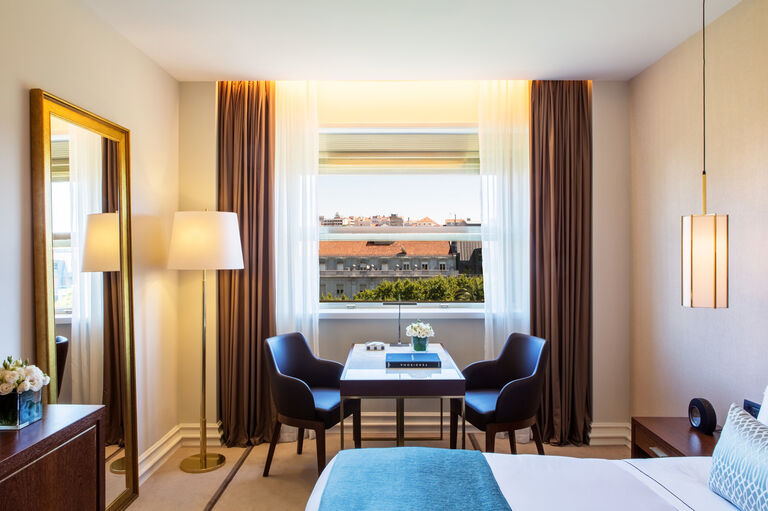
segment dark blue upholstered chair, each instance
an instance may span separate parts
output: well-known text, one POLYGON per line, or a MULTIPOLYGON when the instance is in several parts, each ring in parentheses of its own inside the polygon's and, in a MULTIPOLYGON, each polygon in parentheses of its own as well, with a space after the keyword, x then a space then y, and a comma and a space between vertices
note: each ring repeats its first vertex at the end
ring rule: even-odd
MULTIPOLYGON (((304 336, 300 333, 291 333, 267 338, 264 348, 271 392, 277 411, 277 417, 263 475, 268 476, 269 471, 282 424, 298 427, 297 453, 301 455, 305 428, 316 432, 318 476, 326 465, 325 444, 325 430, 337 424, 340 419, 340 379, 344 365, 334 361, 319 359, 312 353, 304 336)), ((361 445, 361 412, 359 399, 346 399, 344 404, 345 418, 353 414, 353 435, 356 449, 361 445)))
MULTIPOLYGON (((550 347, 546 340, 525 334, 513 333, 508 338, 499 356, 493 360, 472 363, 462 371, 466 380, 465 409, 464 416, 468 422, 486 433, 486 452, 494 452, 496 432, 508 431, 511 453, 516 454, 515 430, 531 427, 539 455, 544 453, 541 435, 536 419, 544 387, 546 366, 549 360, 550 347)), ((450 419, 450 448, 456 448, 458 418, 462 413, 460 400, 452 400, 450 419)))

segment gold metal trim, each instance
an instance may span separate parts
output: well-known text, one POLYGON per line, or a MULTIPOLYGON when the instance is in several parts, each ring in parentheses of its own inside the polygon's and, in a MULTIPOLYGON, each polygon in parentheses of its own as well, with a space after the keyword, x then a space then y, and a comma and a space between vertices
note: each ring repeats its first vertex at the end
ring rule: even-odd
POLYGON ((58 388, 55 349, 55 329, 53 295, 53 281, 50 183, 51 179, 50 142, 52 115, 89 130, 118 143, 119 173, 119 203, 121 262, 122 313, 124 340, 126 381, 124 387, 123 406, 126 466, 126 489, 113 501, 107 505, 107 511, 125 509, 138 495, 138 466, 133 323, 130 185, 130 131, 123 127, 40 89, 31 89, 30 94, 30 117, 33 235, 35 301, 36 353, 38 366, 51 377, 51 383, 44 389, 44 401, 55 404, 58 388))

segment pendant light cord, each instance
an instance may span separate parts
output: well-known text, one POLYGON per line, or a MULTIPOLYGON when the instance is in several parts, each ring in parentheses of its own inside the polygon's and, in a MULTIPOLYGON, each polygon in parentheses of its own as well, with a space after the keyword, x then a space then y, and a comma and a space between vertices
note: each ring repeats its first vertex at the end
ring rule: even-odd
POLYGON ((702 0, 702 109, 703 131, 703 173, 706 174, 706 95, 706 0, 702 0))
POLYGON ((707 178, 706 171, 707 167, 706 162, 706 0, 702 0, 702 166, 702 208, 703 214, 707 215, 707 178))

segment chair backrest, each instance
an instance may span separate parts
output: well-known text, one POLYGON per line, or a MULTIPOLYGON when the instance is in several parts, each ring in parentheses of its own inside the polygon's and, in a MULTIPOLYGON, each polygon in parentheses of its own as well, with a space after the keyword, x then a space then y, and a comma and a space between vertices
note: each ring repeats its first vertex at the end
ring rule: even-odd
POLYGON ((300 333, 291 333, 276 336, 266 339, 264 350, 272 397, 278 412, 289 417, 309 419, 314 418, 314 406, 308 386, 284 377, 291 377, 301 380, 306 384, 306 375, 310 373, 312 363, 316 360, 313 355, 304 336, 300 333))
POLYGON ((63 380, 68 354, 69 342, 68 338, 61 336, 56 336, 55 339, 57 373, 57 396, 60 395, 63 385, 63 380))
POLYGON ((503 364, 505 373, 512 377, 509 381, 532 378, 523 385, 511 388, 507 391, 502 391, 497 404, 496 417, 501 422, 513 422, 527 419, 535 415, 539 407, 546 377, 546 367, 549 361, 550 344, 544 339, 524 334, 515 333, 510 335, 499 357, 499 362, 503 364))
POLYGON ((521 333, 513 333, 508 338, 498 358, 509 380, 518 379, 540 374, 542 378, 549 359, 549 344, 545 339, 521 333))
POLYGON ((304 336, 300 333, 294 332, 295 333, 283 334, 268 338, 266 341, 267 352, 271 357, 276 370, 281 374, 294 377, 303 380, 305 375, 311 371, 312 364, 316 360, 304 336))

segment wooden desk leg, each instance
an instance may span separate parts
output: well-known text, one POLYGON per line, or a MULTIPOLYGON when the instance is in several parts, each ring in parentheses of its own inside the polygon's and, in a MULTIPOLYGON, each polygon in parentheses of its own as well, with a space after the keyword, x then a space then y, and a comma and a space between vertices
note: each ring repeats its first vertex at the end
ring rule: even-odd
POLYGON ((404 398, 398 397, 396 400, 396 446, 400 447, 404 445, 404 398))
POLYGON ((343 395, 340 400, 340 450, 344 450, 344 400, 343 395))
POLYGON ((444 413, 443 404, 443 397, 439 398, 440 404, 440 440, 443 440, 444 436, 444 426, 443 422, 444 418, 443 417, 444 413))
POLYGON ((466 422, 465 417, 466 415, 465 398, 462 397, 462 449, 466 449, 466 422))

